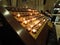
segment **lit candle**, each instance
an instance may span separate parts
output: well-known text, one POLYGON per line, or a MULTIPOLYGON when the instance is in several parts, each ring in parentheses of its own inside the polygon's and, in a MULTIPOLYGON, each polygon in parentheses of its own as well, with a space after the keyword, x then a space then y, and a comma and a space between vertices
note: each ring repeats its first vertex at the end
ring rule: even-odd
POLYGON ((25 18, 22 19, 25 21, 25 18))
POLYGON ((28 11, 31 11, 31 9, 28 9, 28 11))
POLYGON ((32 28, 28 28, 28 31, 32 30, 30 29, 32 28))
POLYGON ((36 20, 36 18, 31 19, 34 20, 36 20))
POLYGON ((32 13, 29 14, 32 15, 32 13))
POLYGON ((32 31, 33 33, 37 33, 35 32, 38 30, 34 29, 32 31))
POLYGON ((20 14, 18 13, 17 17, 20 17, 20 14))
POLYGON ((33 26, 34 25, 30 25, 31 29, 33 26))
POLYGON ((24 21, 25 24, 27 24, 27 21, 24 21))
POLYGON ((41 26, 43 24, 39 23, 38 25, 41 26))
POLYGON ((30 22, 30 20, 27 20, 27 22, 30 22))
POLYGON ((45 20, 46 19, 42 20, 45 21, 45 20))

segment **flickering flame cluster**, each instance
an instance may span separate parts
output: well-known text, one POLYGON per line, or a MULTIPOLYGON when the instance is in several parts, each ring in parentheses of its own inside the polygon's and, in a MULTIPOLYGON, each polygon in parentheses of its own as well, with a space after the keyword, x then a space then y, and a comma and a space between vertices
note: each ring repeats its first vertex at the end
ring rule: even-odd
POLYGON ((43 14, 40 14, 37 10, 27 9, 27 12, 17 12, 16 16, 15 14, 14 16, 14 12, 13 15, 17 20, 17 22, 18 20, 20 24, 29 32, 31 32, 35 34, 38 30, 43 24, 46 20, 43 14))

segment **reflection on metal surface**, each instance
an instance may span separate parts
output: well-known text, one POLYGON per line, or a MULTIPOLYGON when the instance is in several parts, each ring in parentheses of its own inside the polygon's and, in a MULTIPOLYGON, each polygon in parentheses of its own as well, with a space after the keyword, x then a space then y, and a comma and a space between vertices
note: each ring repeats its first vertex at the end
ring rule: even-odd
POLYGON ((17 34, 21 37, 22 34, 24 29, 23 28, 20 24, 19 26, 19 24, 13 17, 9 12, 10 11, 8 11, 4 8, 3 7, 2 11, 0 11, 3 15, 7 21, 11 26, 12 28, 13 26, 14 32, 15 30, 17 34))
POLYGON ((6 10, 5 9, 4 15, 8 15, 10 13, 6 10))
POLYGON ((24 29, 21 29, 17 31, 17 34, 21 35, 21 34, 23 30, 24 29))

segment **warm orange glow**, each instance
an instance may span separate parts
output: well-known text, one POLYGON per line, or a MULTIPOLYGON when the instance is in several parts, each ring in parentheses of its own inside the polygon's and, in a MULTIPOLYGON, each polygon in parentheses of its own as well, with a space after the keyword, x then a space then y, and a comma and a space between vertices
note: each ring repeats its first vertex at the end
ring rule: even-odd
POLYGON ((32 30, 30 29, 32 28, 28 28, 28 31, 32 30))
POLYGON ((28 11, 33 11, 30 9, 28 9, 28 11))
POLYGON ((30 20, 27 20, 27 22, 30 22, 30 20))
POLYGON ((43 16, 41 13, 40 16, 43 16))
POLYGON ((18 13, 17 17, 20 17, 20 14, 18 13))
POLYGON ((30 25, 31 29, 34 25, 30 25))
POLYGON ((32 20, 36 20, 36 18, 32 18, 32 20))
POLYGON ((25 21, 25 18, 22 19, 25 21))
POLYGON ((45 21, 45 20, 46 19, 42 20, 45 21))
POLYGON ((35 12, 36 16, 39 12, 35 12))
MULTIPOLYGON (((29 34, 33 35, 32 34, 35 36, 34 34, 38 34, 38 33, 40 29, 41 27, 42 29, 43 23, 45 23, 46 20, 48 20, 44 15, 39 13, 37 10, 31 9, 26 8, 26 12, 23 8, 22 12, 14 12, 12 13, 17 20, 22 26, 23 27, 29 32, 29 34), (23 12, 23 10, 24 10, 24 11, 23 12)), ((9 14, 7 13, 9 12, 5 13, 5 14, 9 14)), ((28 7, 28 6, 27 5, 27 7, 28 7)))
POLYGON ((27 21, 24 21, 25 24, 27 24, 27 21))
POLYGON ((29 14, 32 15, 32 13, 29 14))
POLYGON ((39 23, 38 25, 41 26, 43 24, 39 23))
POLYGON ((34 33, 38 30, 35 29, 33 29, 32 32, 34 33))
POLYGON ((33 23, 37 24, 41 21, 38 20, 33 23))
POLYGON ((36 11, 32 10, 34 14, 34 12, 36 11))

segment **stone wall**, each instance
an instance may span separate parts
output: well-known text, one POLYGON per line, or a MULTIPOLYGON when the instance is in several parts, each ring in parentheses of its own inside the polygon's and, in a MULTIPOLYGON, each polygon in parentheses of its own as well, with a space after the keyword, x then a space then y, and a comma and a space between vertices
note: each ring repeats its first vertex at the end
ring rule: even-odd
POLYGON ((54 7, 54 3, 55 4, 57 0, 46 0, 46 4, 44 6, 44 10, 50 10, 54 7))
MULTIPOLYGON (((50 10, 54 7, 54 3, 58 0, 46 0, 46 4, 44 6, 43 4, 44 0, 27 0, 26 2, 22 2, 22 0, 18 0, 18 3, 17 0, 11 0, 11 7, 12 6, 17 7, 27 7, 35 9, 39 10, 37 11, 44 10, 48 10, 46 9, 50 10), (16 4, 17 2, 17 6, 16 4)), ((2 0, 2 4, 5 5, 6 5, 10 6, 8 3, 10 3, 6 0, 2 0)))

